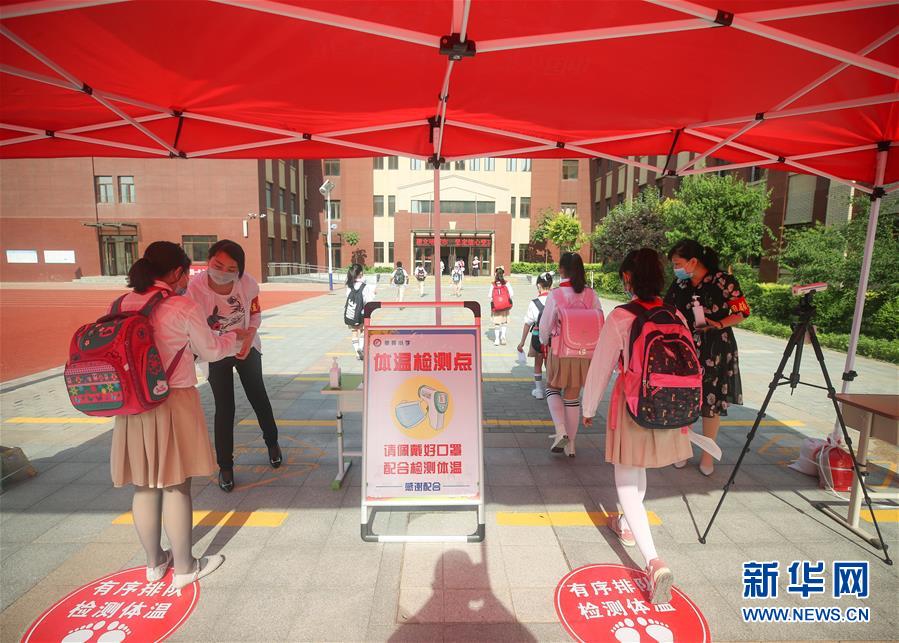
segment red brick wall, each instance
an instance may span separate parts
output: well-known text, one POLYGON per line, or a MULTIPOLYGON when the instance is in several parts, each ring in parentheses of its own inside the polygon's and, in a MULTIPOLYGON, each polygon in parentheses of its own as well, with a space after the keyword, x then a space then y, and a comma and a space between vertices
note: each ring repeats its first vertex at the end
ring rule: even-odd
MULTIPOLYGON (((582 229, 586 233, 591 232, 591 217, 592 205, 591 198, 590 159, 579 159, 578 180, 562 180, 562 159, 534 159, 532 163, 531 207, 531 226, 536 227, 542 219, 540 211, 549 208, 558 211, 563 203, 577 203, 577 213, 582 229)), ((551 242, 546 245, 551 252, 554 260, 558 260, 561 252, 551 242)), ((590 257, 590 244, 585 244, 578 250, 587 261, 590 257)))

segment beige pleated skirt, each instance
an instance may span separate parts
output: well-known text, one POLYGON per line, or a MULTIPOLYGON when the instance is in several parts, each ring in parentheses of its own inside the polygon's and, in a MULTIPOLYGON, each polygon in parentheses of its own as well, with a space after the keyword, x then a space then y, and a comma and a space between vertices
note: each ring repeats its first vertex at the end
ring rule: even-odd
POLYGON ((610 405, 609 420, 606 432, 606 461, 610 463, 648 468, 660 468, 691 457, 692 451, 689 434, 679 429, 653 430, 642 427, 633 420, 627 411, 623 390, 616 384, 610 405))
POLYGON ((197 387, 171 389, 166 401, 154 409, 141 414, 116 417, 111 446, 111 475, 114 486, 119 487, 130 484, 155 488, 162 488, 177 485, 192 477, 212 475, 215 470, 215 460, 197 387))
POLYGON ((557 358, 549 347, 546 361, 547 377, 547 387, 563 390, 567 388, 583 388, 590 365, 590 359, 580 358, 557 358))
POLYGON ((493 325, 503 325, 508 323, 510 310, 506 310, 504 311, 496 312, 492 312, 491 316, 493 325))

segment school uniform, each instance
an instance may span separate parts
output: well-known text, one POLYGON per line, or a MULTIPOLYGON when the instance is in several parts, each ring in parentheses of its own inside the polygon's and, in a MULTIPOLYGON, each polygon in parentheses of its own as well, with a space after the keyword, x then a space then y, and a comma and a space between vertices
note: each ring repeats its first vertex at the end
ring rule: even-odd
MULTIPOLYGON (((358 290, 362 287, 363 301, 363 306, 371 301, 375 299, 375 288, 366 281, 364 277, 361 277, 353 283, 353 290, 358 290)), ((363 327, 363 322, 355 326, 347 324, 348 329, 361 330, 363 327)), ((345 289, 345 294, 348 299, 352 291, 348 285, 345 289)))
POLYGON ((555 356, 551 344, 551 339, 560 332, 560 309, 574 306, 582 307, 579 301, 585 302, 587 308, 595 308, 603 319, 603 313, 599 299, 591 288, 587 287, 580 293, 574 292, 569 279, 563 279, 558 288, 552 290, 547 298, 544 312, 540 321, 539 334, 542 345, 549 346, 546 359, 547 379, 547 386, 552 389, 582 388, 585 382, 590 360, 586 358, 565 357, 561 358, 555 356))
MULTIPOLYGON (((211 331, 198 304, 188 297, 172 296, 155 307, 149 316, 155 340, 163 364, 169 365, 181 349, 187 346, 169 378, 170 393, 162 404, 144 413, 116 417, 113 430, 110 461, 113 484, 118 487, 128 484, 157 488, 179 485, 189 478, 213 475, 215 462, 198 391, 195 365, 191 356, 198 355, 202 360, 215 361, 235 354, 240 347, 235 334, 217 335, 211 331)), ((121 311, 140 310, 160 290, 173 291, 168 284, 158 280, 151 289, 144 293, 130 292, 121 303, 121 311)))
MULTIPOLYGON (((493 311, 492 307, 493 291, 494 287, 500 283, 498 282, 494 282, 489 286, 488 297, 491 302, 491 313, 492 323, 495 325, 502 325, 507 324, 511 310, 511 308, 501 311, 493 311)), ((504 284, 508 291, 510 302, 514 301, 514 292, 511 285, 508 281, 504 284)))
MULTIPOLYGON (((594 355, 590 363, 585 382, 582 405, 584 417, 595 417, 613 372, 617 367, 619 375, 612 392, 607 420, 605 459, 609 463, 636 467, 653 468, 663 467, 691 457, 692 453, 688 427, 681 429, 653 430, 645 428, 636 423, 627 411, 622 378, 620 374, 628 368, 630 355, 630 333, 635 317, 633 313, 619 307, 612 311, 604 323, 594 355)), ((686 326, 686 321, 678 311, 678 316, 686 326)))
MULTIPOLYGON (((532 326, 536 325, 541 315, 540 309, 537 305, 535 300, 530 300, 523 324, 532 326)), ((538 353, 534 346, 535 339, 539 342, 539 328, 534 328, 538 333, 535 337, 532 330, 531 339, 528 344, 528 357, 535 357, 538 353)), ((545 307, 549 292, 539 295, 536 299, 545 307)))

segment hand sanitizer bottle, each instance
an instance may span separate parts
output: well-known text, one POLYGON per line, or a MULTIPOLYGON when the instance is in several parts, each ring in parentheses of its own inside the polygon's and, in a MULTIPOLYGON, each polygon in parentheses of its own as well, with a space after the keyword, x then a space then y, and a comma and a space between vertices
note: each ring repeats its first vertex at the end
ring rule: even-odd
POLYGON ((341 385, 341 371, 336 357, 334 357, 333 362, 330 368, 329 375, 329 387, 332 389, 339 389, 341 385))
POLYGON ((694 327, 703 327, 706 325, 706 321, 702 304, 698 295, 694 295, 692 304, 694 320, 694 327))

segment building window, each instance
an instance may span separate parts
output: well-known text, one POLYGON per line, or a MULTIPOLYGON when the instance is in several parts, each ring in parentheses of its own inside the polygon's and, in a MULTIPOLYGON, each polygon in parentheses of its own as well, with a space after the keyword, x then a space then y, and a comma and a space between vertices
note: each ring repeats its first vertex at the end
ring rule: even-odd
POLYGON ((393 264, 395 260, 394 257, 394 242, 390 241, 392 242, 388 242, 388 263, 393 264))
POLYGON ((339 221, 341 218, 341 213, 340 200, 330 200, 330 217, 332 220, 339 221))
POLYGON ((465 169, 465 162, 464 160, 462 161, 455 161, 454 164, 454 169, 458 171, 464 171, 465 169))
POLYGON ((387 213, 389 217, 395 216, 396 208, 396 195, 388 195, 388 211, 387 213))
POLYGON ((398 170, 398 164, 399 158, 396 156, 388 157, 388 170, 398 170))
POLYGON ((516 257, 516 244, 512 243, 511 246, 510 257, 512 262, 516 262, 521 260, 517 258, 516 257))
POLYGON ((119 199, 121 203, 135 203, 135 193, 134 176, 119 176, 119 199))
POLYGON ((520 218, 530 218, 530 211, 531 197, 520 197, 520 203, 519 214, 520 218))
POLYGON ((516 171, 517 163, 517 159, 508 158, 510 159, 506 159, 506 172, 512 172, 516 171))
POLYGON ((510 213, 513 218, 516 216, 516 197, 511 197, 511 200, 510 213))
POLYGON ((287 241, 282 239, 281 242, 281 262, 288 262, 289 258, 287 252, 287 241))
POLYGON ((185 252, 193 262, 206 263, 208 259, 209 248, 217 242, 217 236, 213 235, 188 236, 182 236, 182 246, 185 252))
POLYGON ((749 182, 758 182, 767 180, 767 168, 756 166, 751 167, 749 182))
POLYGON ((275 242, 274 238, 269 238, 268 240, 269 262, 275 262, 275 242))
POLYGON ((518 244, 519 254, 519 262, 525 262, 530 261, 529 250, 529 244, 518 244))
POLYGON ((286 204, 286 192, 285 188, 280 188, 279 193, 279 211, 287 213, 286 204))
POLYGON ((331 176, 335 177, 340 176, 340 159, 326 159, 324 162, 324 170, 325 176, 331 176))
POLYGON ((424 169, 424 165, 422 160, 418 159, 410 159, 410 170, 420 170, 424 169))
POLYGON ((374 195, 373 200, 373 210, 374 216, 384 216, 384 197, 381 195, 374 195))
POLYGON ((562 160, 562 180, 576 180, 578 177, 578 171, 579 161, 575 160, 562 160))
POLYGON ((384 157, 375 157, 373 160, 373 170, 384 170, 384 157))
POLYGON ((298 214, 298 199, 296 193, 291 193, 291 214, 298 214))
POLYGON ((563 213, 576 216, 577 212, 577 203, 561 203, 561 209, 563 213))
POLYGON ((97 203, 112 203, 114 199, 113 191, 113 183, 112 176, 95 176, 96 198, 97 203))
MULTIPOLYGON (((441 200, 440 205, 442 214, 495 214, 496 210, 496 201, 453 201, 441 200)), ((411 203, 411 212, 418 213, 428 214, 433 212, 433 200, 413 200, 411 203)))
POLYGON ((488 171, 494 171, 495 169, 495 158, 489 157, 485 159, 484 158, 485 164, 485 170, 488 171))
POLYGON ((385 255, 385 242, 374 242, 374 263, 378 264, 379 263, 383 264, 385 261, 384 255, 385 255))
POLYGON ((469 159, 469 170, 474 171, 480 171, 481 160, 480 158, 469 159))
POLYGON ((272 209, 273 197, 273 184, 270 182, 266 182, 265 191, 265 203, 267 209, 272 209))
POLYGON ((531 172, 531 159, 519 159, 519 167, 520 171, 531 172))

